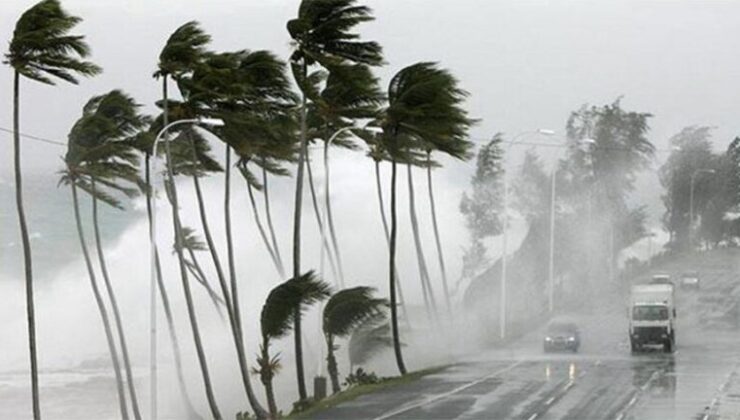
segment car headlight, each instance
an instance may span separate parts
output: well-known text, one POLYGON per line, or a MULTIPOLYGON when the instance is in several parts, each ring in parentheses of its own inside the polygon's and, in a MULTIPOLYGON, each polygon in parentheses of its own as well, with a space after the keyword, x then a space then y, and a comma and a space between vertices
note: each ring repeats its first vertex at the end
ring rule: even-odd
POLYGON ((568 340, 569 342, 573 342, 575 341, 575 337, 569 337, 568 340))
POLYGON ((552 338, 548 336, 546 338, 545 336, 545 341, 549 342, 552 341, 552 338))

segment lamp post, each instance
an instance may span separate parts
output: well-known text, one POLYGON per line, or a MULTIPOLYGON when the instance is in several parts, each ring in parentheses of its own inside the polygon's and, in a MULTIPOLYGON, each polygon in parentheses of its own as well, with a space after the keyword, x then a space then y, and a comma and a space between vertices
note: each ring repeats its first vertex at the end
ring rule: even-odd
MULTIPOLYGON (((509 214, 508 203, 509 190, 508 179, 508 171, 504 168, 503 178, 504 190, 503 202, 504 214, 502 238, 501 275, 501 283, 499 309, 500 309, 499 320, 500 338, 503 339, 506 337, 506 315, 507 311, 506 304, 507 262, 508 230, 509 214)), ((507 155, 513 145, 522 138, 527 135, 533 135, 537 134, 546 135, 552 135, 556 133, 552 130, 544 129, 539 129, 535 130, 522 132, 512 138, 506 149, 507 155)))
MULTIPOLYGON (((150 371, 150 408, 152 420, 157 419, 157 327, 156 304, 157 271, 156 266, 157 251, 156 244, 156 211, 157 207, 155 202, 151 209, 150 248, 150 371)), ((195 118, 175 121, 162 128, 155 139, 152 148, 152 158, 149 163, 150 173, 155 174, 157 169, 157 150, 159 143, 164 137, 168 130, 175 126, 187 124, 210 126, 221 126, 225 123, 221 119, 207 118, 195 118)), ((169 156, 169 144, 167 144, 168 157, 167 162, 167 178, 174 190, 174 176, 169 156)), ((176 225, 179 230, 179 220, 176 196, 173 192, 173 210, 176 220, 176 225)), ((152 197, 156 197, 156 188, 153 182, 149 192, 152 197)), ((180 233, 176 231, 175 235, 178 248, 180 244, 180 233)))
POLYGON ((690 250, 693 246, 693 231, 694 209, 694 193, 695 183, 697 176, 703 173, 708 174, 714 174, 716 171, 712 169, 701 168, 694 171, 690 179, 690 191, 689 214, 688 237, 690 250))

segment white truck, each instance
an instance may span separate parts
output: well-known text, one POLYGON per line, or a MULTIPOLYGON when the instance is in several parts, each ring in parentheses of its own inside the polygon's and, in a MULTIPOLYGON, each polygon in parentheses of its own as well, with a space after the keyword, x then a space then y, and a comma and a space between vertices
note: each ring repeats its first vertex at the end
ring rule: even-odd
POLYGON ((645 346, 651 345, 662 346, 664 352, 670 353, 674 351, 676 343, 675 322, 676 316, 674 286, 670 284, 649 284, 645 285, 633 285, 631 291, 629 313, 630 320, 629 329, 631 349, 633 353, 642 351, 645 346))

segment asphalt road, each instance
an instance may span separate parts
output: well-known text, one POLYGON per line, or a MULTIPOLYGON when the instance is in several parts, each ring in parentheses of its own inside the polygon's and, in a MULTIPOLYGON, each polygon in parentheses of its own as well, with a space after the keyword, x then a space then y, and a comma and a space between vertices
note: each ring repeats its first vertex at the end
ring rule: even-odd
POLYGON ((608 303, 603 313, 590 314, 581 323, 583 345, 579 354, 543 354, 542 349, 542 331, 536 331, 502 349, 488 352, 413 383, 402 385, 364 396, 317 415, 319 419, 578 419, 689 419, 706 420, 740 418, 740 376, 738 372, 740 341, 739 314, 734 309, 740 290, 740 279, 731 269, 710 263, 702 267, 702 288, 698 291, 679 291, 678 303, 677 350, 673 355, 654 352, 637 355, 630 354, 627 335, 628 325, 622 301, 608 303))

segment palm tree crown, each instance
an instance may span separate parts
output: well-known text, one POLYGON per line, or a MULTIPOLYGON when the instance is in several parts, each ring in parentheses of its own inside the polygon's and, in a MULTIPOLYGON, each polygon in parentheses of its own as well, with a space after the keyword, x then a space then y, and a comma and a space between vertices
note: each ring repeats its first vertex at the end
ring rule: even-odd
POLYGON ((93 63, 82 60, 89 55, 90 50, 83 36, 67 34, 82 20, 78 17, 72 16, 62 9, 58 0, 43 0, 26 11, 17 22, 8 52, 5 56, 7 63, 23 76, 46 84, 55 85, 55 77, 77 85, 78 80, 75 74, 86 76, 93 76, 100 73, 101 69, 93 63))

